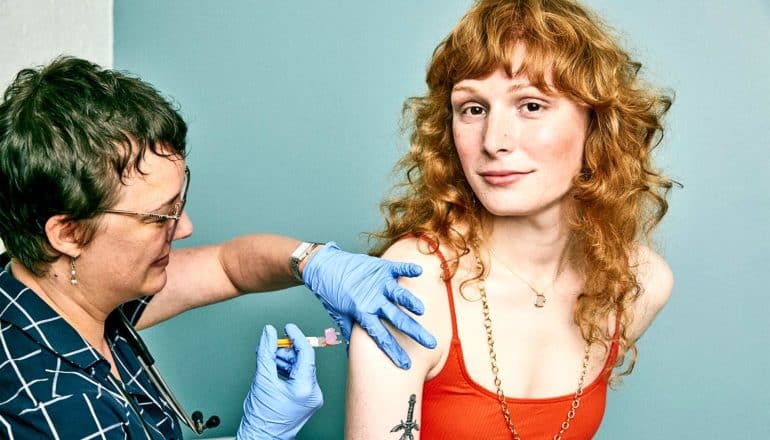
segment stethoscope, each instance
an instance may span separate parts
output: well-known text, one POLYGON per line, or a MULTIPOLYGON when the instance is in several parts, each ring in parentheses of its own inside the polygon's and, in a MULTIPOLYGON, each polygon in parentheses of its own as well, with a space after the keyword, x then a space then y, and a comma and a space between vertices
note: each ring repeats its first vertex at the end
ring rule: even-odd
MULTIPOLYGON (((217 427, 220 423, 219 417, 215 415, 208 418, 204 424, 202 411, 194 411, 190 416, 176 398, 154 365, 155 361, 138 333, 120 310, 118 310, 118 333, 124 337, 131 349, 137 357, 141 366, 161 396, 179 419, 198 435, 202 434, 207 429, 217 427)), ((108 377, 110 381, 130 404, 143 424, 144 431, 148 439, 152 439, 149 433, 145 422, 136 408, 134 403, 125 390, 110 373, 108 377)))
MULTIPOLYGON (((200 411, 195 411, 189 416, 181 404, 176 398, 154 365, 155 361, 138 333, 120 310, 116 310, 119 317, 117 331, 123 336, 138 359, 141 367, 147 374, 151 382, 165 401, 169 405, 176 416, 198 435, 202 434, 207 429, 217 427, 220 423, 219 417, 215 415, 210 417, 204 424, 203 415, 200 411)), ((147 439, 152 440, 147 425, 135 403, 120 383, 109 372, 107 381, 119 392, 131 407, 138 419, 142 421, 143 429, 147 439)), ((13 276, 10 260, 3 269, 13 276)))

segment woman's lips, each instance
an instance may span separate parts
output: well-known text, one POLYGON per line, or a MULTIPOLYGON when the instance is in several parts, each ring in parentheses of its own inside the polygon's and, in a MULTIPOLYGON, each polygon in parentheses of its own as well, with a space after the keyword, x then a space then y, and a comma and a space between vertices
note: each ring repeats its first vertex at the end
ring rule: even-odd
POLYGON ((152 266, 159 267, 164 267, 168 265, 169 261, 169 254, 167 254, 163 257, 158 259, 153 262, 152 266))
POLYGON ((506 186, 518 182, 533 171, 492 171, 480 173, 481 176, 487 184, 494 186, 506 186))

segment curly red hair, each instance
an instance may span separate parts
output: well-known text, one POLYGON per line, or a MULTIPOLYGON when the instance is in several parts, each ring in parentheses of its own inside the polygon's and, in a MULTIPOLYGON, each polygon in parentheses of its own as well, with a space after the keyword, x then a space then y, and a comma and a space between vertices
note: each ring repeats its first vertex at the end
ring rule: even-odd
MULTIPOLYGON (((641 289, 633 270, 632 255, 639 239, 648 238, 667 210, 666 195, 674 183, 653 168, 650 155, 663 136, 662 119, 673 101, 668 94, 645 84, 637 77, 641 66, 616 41, 616 37, 591 11, 570 0, 483 0, 476 2, 434 52, 427 74, 428 94, 407 100, 403 111, 411 124, 411 148, 395 168, 404 173, 404 182, 396 186, 396 194, 381 205, 386 219, 385 229, 372 235, 380 241, 373 254, 380 254, 402 236, 412 233, 427 235, 451 251, 451 274, 455 273, 460 260, 481 239, 484 210, 466 180, 453 141, 450 96, 453 85, 464 79, 482 78, 502 66, 510 75, 521 74, 547 93, 555 91, 590 109, 590 121, 585 144, 582 172, 575 176, 570 196, 575 202, 567 218, 572 229, 569 261, 584 273, 585 281, 573 314, 586 340, 609 346, 612 336, 606 324, 611 314, 622 310, 619 332, 622 351, 633 355, 622 375, 631 373, 638 352, 627 334, 631 308, 641 289), (511 72, 512 52, 517 44, 524 44, 528 53, 518 72, 511 72)), ((483 266, 475 279, 483 274, 483 266)))

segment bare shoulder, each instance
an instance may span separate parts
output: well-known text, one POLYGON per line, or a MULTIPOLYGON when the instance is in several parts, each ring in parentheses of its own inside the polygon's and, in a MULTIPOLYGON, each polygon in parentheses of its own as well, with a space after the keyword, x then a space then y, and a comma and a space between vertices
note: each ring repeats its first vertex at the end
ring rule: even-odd
POLYGON ((394 261, 407 262, 418 264, 422 267, 423 271, 419 277, 401 280, 404 284, 408 284, 413 281, 419 284, 427 282, 433 282, 440 281, 443 273, 440 260, 435 253, 431 251, 431 246, 427 241, 414 237, 408 237, 396 242, 388 248, 382 256, 383 258, 394 261))
POLYGON ((408 237, 394 243, 385 252, 382 257, 389 260, 419 264, 422 269, 420 276, 409 278, 403 277, 399 279, 398 283, 422 301, 425 306, 425 312, 420 316, 412 316, 435 337, 438 344, 436 348, 428 351, 402 335, 396 338, 411 355, 424 356, 427 364, 427 371, 432 371, 442 361, 445 350, 452 337, 452 328, 446 289, 443 276, 444 271, 440 259, 432 249, 432 245, 427 241, 414 237, 408 237))
POLYGON ((674 280, 673 274, 669 266, 662 256, 647 246, 642 245, 638 245, 632 260, 638 280, 642 288, 641 296, 650 304, 661 308, 666 304, 670 297, 672 291, 674 280))
POLYGON ((639 244, 631 257, 632 269, 636 276, 641 289, 639 297, 634 307, 634 318, 630 329, 633 339, 638 339, 651 324, 657 315, 661 311, 668 301, 672 292, 674 281, 673 273, 664 258, 652 249, 647 246, 639 244))
POLYGON ((436 354, 442 352, 442 340, 451 339, 451 328, 449 317, 447 293, 444 281, 441 260, 434 251, 433 246, 425 240, 413 237, 407 237, 395 243, 385 251, 382 257, 389 260, 414 263, 421 266, 422 272, 420 276, 409 278, 405 277, 399 278, 399 284, 421 300, 426 308, 423 316, 415 316, 416 320, 437 338, 439 345, 437 349, 431 351, 432 363, 436 361, 436 354))

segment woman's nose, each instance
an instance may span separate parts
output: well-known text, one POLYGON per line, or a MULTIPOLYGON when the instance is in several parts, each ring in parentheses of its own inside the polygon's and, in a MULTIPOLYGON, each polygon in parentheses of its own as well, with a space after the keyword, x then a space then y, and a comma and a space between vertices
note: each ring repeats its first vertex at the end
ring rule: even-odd
POLYGON ((487 123, 485 129, 483 146, 489 155, 494 155, 510 153, 516 148, 516 124, 514 115, 509 115, 502 111, 490 111, 487 117, 487 123))

